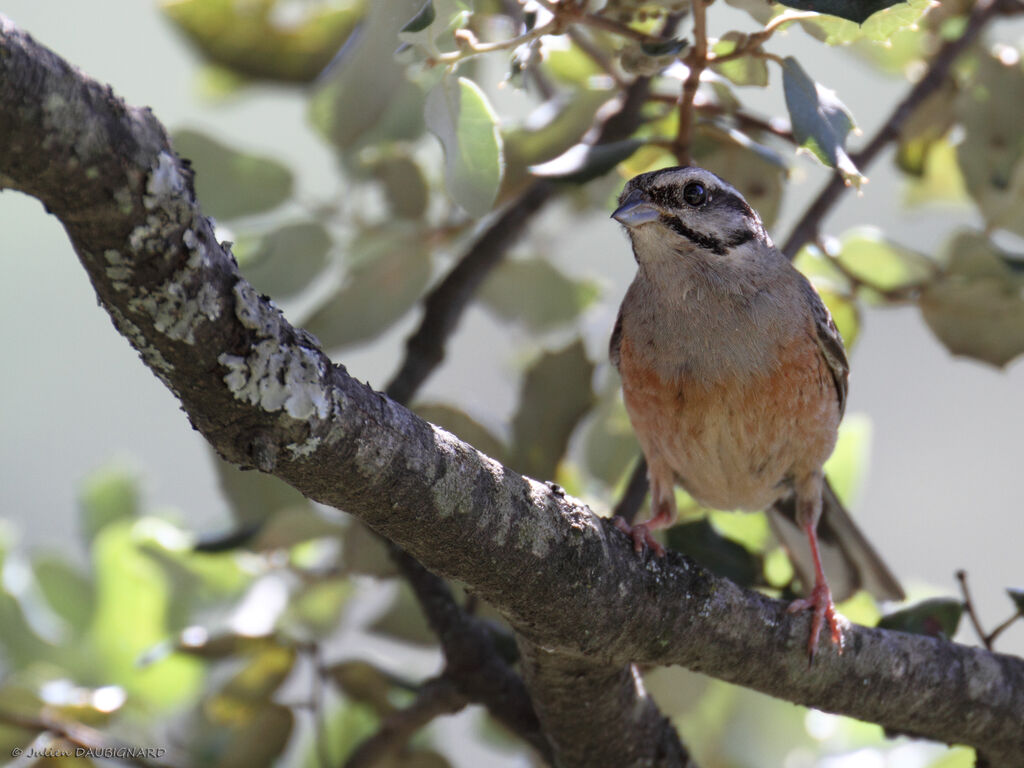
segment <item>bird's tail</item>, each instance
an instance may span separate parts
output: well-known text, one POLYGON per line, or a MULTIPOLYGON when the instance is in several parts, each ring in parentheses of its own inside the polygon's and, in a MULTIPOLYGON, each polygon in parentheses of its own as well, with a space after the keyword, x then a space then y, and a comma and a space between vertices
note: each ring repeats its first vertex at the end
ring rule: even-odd
MULTIPOLYGON (((821 555, 827 578, 835 600, 842 601, 862 587, 879 599, 902 600, 905 595, 898 581, 846 511, 826 478, 823 493, 823 509, 817 528, 821 555)), ((814 572, 809 545, 806 536, 796 523, 795 498, 789 497, 778 502, 769 510, 768 517, 774 532, 789 554, 797 575, 807 589, 814 584, 814 572)))

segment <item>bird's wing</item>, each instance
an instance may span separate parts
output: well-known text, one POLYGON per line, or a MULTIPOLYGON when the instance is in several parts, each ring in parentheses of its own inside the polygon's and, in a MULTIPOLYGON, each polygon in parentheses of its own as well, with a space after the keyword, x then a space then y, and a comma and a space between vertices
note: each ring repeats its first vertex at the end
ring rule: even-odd
POLYGON ((842 339, 828 309, 815 289, 805 278, 802 285, 811 309, 816 342, 822 355, 829 367, 837 392, 841 417, 845 410, 848 388, 849 364, 842 339))
POLYGON ((611 335, 609 346, 609 357, 614 367, 618 370, 620 362, 620 353, 622 330, 623 320, 621 306, 611 335))

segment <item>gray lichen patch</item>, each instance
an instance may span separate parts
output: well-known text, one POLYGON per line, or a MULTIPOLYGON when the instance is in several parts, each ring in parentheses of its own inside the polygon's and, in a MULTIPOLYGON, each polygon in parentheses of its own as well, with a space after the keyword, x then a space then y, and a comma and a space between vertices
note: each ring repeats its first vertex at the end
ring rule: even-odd
POLYGON ((233 290, 236 300, 235 313, 244 326, 256 332, 262 339, 251 346, 249 353, 245 356, 222 354, 217 360, 229 370, 223 380, 236 399, 258 406, 269 412, 283 410, 295 419, 306 420, 316 416, 323 420, 329 415, 331 403, 330 391, 325 383, 326 365, 323 357, 318 351, 295 344, 283 344, 277 336, 283 321, 278 310, 263 303, 249 284, 240 279, 233 290))

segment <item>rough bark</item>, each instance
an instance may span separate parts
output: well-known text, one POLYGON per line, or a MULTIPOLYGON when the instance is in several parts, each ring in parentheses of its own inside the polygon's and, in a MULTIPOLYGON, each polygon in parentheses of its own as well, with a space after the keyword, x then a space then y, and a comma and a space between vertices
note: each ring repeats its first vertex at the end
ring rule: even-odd
MULTIPOLYGON (((721 579, 677 555, 658 561, 638 559, 624 536, 577 501, 540 482, 520 476, 351 377, 242 279, 228 248, 218 242, 195 200, 189 168, 176 157, 161 126, 147 110, 130 108, 0 17, 0 185, 34 195, 61 220, 105 310, 152 370, 177 396, 192 423, 227 460, 275 474, 312 498, 358 516, 437 573, 460 581, 497 607, 532 646, 553 650, 561 658, 538 683, 544 689, 558 688, 558 672, 592 669, 615 676, 603 701, 613 713, 626 664, 678 664, 791 701, 879 723, 893 730, 976 747, 995 765, 1024 766, 1024 660, 933 639, 855 626, 846 631, 847 652, 822 651, 809 670, 804 650, 809 618, 786 613, 784 604, 721 579)), ((635 757, 618 738, 607 740, 606 765, 628 765, 635 757)), ((558 727, 565 713, 551 714, 548 701, 541 724, 558 727)), ((648 737, 647 725, 633 729, 634 740, 648 737)))

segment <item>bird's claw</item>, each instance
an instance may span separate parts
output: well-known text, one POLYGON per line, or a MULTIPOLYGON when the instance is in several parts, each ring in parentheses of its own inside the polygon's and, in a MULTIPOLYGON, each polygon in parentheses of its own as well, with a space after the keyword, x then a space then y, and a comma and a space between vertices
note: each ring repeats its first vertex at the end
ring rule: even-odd
POLYGON ((648 549, 652 550, 658 558, 665 556, 665 548, 653 536, 648 525, 642 523, 630 526, 621 516, 616 516, 613 520, 614 526, 631 538, 634 544, 634 549, 638 554, 642 554, 648 549))
POLYGON ((787 607, 787 612, 792 613, 804 610, 813 610, 810 635, 808 644, 809 664, 813 662, 817 649, 822 628, 825 623, 829 625, 831 642, 837 647, 837 653, 842 654, 844 646, 842 626, 847 621, 836 611, 828 584, 820 583, 815 585, 809 597, 795 600, 787 607))

